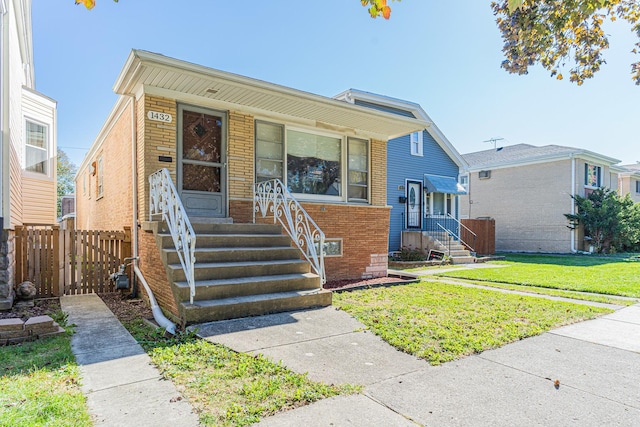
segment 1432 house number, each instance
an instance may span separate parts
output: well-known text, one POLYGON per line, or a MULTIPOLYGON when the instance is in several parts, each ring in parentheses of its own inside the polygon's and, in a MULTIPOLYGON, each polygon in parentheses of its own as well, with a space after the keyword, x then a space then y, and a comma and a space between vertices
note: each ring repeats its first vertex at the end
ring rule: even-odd
POLYGON ((160 112, 152 111, 148 111, 147 116, 150 120, 159 121, 167 123, 171 123, 172 121, 172 115, 170 114, 160 112))

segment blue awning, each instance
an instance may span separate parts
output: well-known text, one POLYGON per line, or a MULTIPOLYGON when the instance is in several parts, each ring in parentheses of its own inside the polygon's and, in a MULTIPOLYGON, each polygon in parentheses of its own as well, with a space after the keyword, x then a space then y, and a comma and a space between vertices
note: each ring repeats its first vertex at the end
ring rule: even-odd
POLYGON ((462 185, 458 183, 457 179, 450 177, 424 174, 424 184, 426 189, 431 193, 441 193, 459 195, 463 194, 467 194, 467 192, 462 185))

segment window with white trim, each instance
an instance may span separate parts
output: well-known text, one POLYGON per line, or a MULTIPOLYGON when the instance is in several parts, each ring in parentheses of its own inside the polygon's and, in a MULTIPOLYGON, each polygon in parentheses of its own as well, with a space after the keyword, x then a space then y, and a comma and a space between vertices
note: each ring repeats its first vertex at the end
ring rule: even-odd
POLYGON ((49 173, 47 165, 48 165, 49 152, 48 147, 48 130, 47 126, 30 120, 25 120, 25 170, 47 175, 49 173))
POLYGON ((281 179, 291 192, 312 199, 358 202, 369 202, 370 157, 368 140, 327 133, 318 133, 297 128, 289 128, 284 125, 257 120, 255 121, 256 183, 276 178, 281 179))
POLYGON ((354 138, 348 138, 348 201, 361 201, 366 202, 368 199, 368 172, 369 166, 368 145, 368 141, 354 138))
POLYGON ((418 156, 423 156, 423 131, 418 132, 410 133, 411 151, 411 155, 418 156))
POLYGON ((259 121, 256 121, 255 129, 256 147, 256 182, 261 182, 274 179, 279 179, 283 182, 283 176, 284 164, 283 160, 284 134, 284 126, 277 124, 259 121))
POLYGON ((462 187, 468 192, 469 182, 469 175, 467 174, 462 174, 464 175, 459 175, 459 182, 462 187))
POLYGON ((97 162, 97 197, 101 197, 103 194, 103 181, 104 173, 103 160, 103 156, 102 154, 98 157, 97 162))
POLYGON ((585 164, 585 176, 584 185, 587 187, 598 188, 602 186, 602 167, 586 163, 585 164))

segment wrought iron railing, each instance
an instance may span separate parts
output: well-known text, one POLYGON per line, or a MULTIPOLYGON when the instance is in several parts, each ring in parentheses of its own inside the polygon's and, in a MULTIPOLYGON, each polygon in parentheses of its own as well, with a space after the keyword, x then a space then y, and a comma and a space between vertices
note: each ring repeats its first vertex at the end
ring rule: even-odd
POLYGON ((150 190, 150 221, 154 215, 162 215, 162 219, 167 224, 190 290, 190 302, 192 305, 195 294, 195 280, 194 276, 196 235, 193 229, 175 186, 167 169, 163 168, 149 176, 150 190))
POLYGON ((320 276, 322 284, 326 283, 326 276, 324 266, 324 245, 325 237, 323 232, 288 190, 280 180, 276 179, 254 184, 254 219, 258 212, 264 219, 269 214, 273 215, 274 223, 279 222, 300 250, 305 258, 311 265, 314 271, 320 276))
POLYGON ((457 219, 450 214, 447 214, 447 217, 451 220, 455 221, 458 226, 458 232, 457 234, 458 240, 472 252, 475 252, 476 243, 477 239, 477 234, 470 229, 457 219))

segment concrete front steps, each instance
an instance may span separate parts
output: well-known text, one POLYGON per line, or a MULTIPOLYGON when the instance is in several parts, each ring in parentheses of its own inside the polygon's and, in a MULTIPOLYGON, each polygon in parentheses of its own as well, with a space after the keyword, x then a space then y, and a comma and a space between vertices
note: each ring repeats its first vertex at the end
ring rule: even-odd
POLYGON ((159 225, 157 239, 182 322, 188 324, 245 317, 331 305, 331 292, 322 289, 320 277, 311 272, 309 262, 300 259, 300 251, 291 245, 291 240, 278 225, 217 223, 206 220, 199 222, 191 221, 196 235, 195 273, 196 289, 193 304, 189 303, 189 287, 172 240, 164 224, 159 225))
POLYGON ((434 238, 430 237, 431 242, 437 247, 439 251, 446 253, 449 252, 449 254, 452 264, 461 264, 474 263, 476 258, 466 247, 457 241, 452 240, 450 244, 443 245, 438 241, 434 238))

